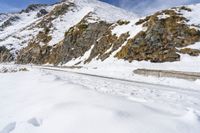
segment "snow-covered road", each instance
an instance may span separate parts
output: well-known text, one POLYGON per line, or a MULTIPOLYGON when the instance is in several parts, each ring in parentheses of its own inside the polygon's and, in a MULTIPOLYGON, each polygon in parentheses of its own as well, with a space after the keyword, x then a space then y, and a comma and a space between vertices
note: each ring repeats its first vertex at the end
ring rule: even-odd
POLYGON ((99 75, 92 74, 79 72, 70 71, 65 69, 61 69, 58 67, 52 67, 41 66, 37 67, 37 68, 45 70, 61 72, 65 72, 65 73, 78 75, 86 77, 91 77, 92 79, 92 77, 103 80, 111 80, 117 82, 125 82, 122 84, 127 84, 128 82, 128 84, 132 83, 132 86, 145 88, 154 89, 165 91, 173 91, 183 93, 188 93, 186 94, 190 93, 200 95, 200 89, 190 89, 182 87, 178 87, 170 85, 159 84, 151 83, 143 81, 137 81, 129 79, 125 79, 112 77, 99 75))
POLYGON ((65 132, 74 133, 131 133, 135 132, 140 133, 192 133, 199 133, 200 129, 200 92, 196 89, 193 90, 184 88, 184 90, 180 90, 181 88, 163 86, 161 85, 146 84, 142 85, 138 83, 122 81, 118 80, 79 74, 67 72, 50 70, 38 68, 32 68, 28 67, 29 71, 25 72, 10 73, 0 74, 0 133, 67 133, 65 132))

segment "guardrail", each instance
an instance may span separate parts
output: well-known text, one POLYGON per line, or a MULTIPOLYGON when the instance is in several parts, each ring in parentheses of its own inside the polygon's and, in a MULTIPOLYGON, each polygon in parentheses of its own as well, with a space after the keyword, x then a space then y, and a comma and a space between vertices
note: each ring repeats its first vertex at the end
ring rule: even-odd
POLYGON ((196 72, 188 72, 168 70, 161 70, 145 69, 137 69, 132 72, 135 74, 146 76, 164 77, 175 78, 190 80, 195 80, 200 79, 200 73, 196 72))

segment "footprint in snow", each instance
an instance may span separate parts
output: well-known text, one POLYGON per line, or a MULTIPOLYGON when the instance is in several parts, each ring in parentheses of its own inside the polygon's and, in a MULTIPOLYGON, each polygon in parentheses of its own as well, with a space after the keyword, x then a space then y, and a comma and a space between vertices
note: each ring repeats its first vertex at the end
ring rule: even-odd
POLYGON ((14 130, 16 126, 16 122, 13 122, 8 124, 0 131, 0 133, 9 133, 14 130))
POLYGON ((42 120, 40 119, 34 118, 32 118, 27 121, 27 122, 35 127, 37 127, 41 126, 42 122, 42 120))

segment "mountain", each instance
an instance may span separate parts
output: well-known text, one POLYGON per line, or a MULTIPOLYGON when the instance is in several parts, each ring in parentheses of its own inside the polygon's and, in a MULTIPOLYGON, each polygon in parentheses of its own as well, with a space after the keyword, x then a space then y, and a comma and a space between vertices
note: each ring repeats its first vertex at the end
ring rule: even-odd
POLYGON ((31 5, 26 9, 18 13, 1 14, 0 17, 0 46, 4 46, 16 57, 18 52, 23 48, 27 46, 32 41, 42 35, 42 33, 46 33, 45 35, 50 38, 46 40, 43 38, 39 38, 41 39, 37 41, 42 45, 48 44, 46 45, 52 46, 58 43, 64 39, 64 35, 70 28, 79 23, 82 19, 87 18, 90 23, 98 22, 103 21, 110 23, 114 22, 120 19, 130 19, 135 17, 135 15, 118 8, 102 2, 94 0, 66 0, 59 3, 52 5, 31 5))
POLYGON ((18 13, 0 14, 0 62, 13 61, 20 64, 27 64, 31 63, 36 64, 72 65, 81 65, 89 64, 96 61, 104 62, 112 59, 123 60, 131 62, 136 61, 165 62, 173 62, 180 61, 183 55, 195 56, 199 56, 200 52, 200 46, 200 24, 199 22, 200 16, 199 12, 200 4, 177 7, 160 11, 146 17, 140 18, 136 15, 102 2, 95 0, 67 0, 51 5, 31 5, 26 9, 18 13))

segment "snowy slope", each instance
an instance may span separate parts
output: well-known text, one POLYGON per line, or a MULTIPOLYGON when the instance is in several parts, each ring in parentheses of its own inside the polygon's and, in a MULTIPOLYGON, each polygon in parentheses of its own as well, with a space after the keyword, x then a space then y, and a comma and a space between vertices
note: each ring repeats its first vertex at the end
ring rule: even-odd
POLYGON ((53 38, 49 43, 49 45, 53 45, 59 42, 64 39, 64 33, 71 27, 75 25, 79 22, 87 15, 90 13, 92 13, 92 18, 90 18, 89 22, 93 22, 101 20, 101 21, 105 21, 111 23, 115 22, 121 19, 127 19, 129 20, 134 18, 138 16, 136 15, 128 12, 124 10, 100 1, 96 0, 67 0, 64 2, 70 2, 75 4, 75 11, 71 11, 59 17, 53 21, 53 28, 56 30, 52 30, 51 36, 52 34, 53 38))
POLYGON ((93 9, 93 11, 96 15, 97 16, 102 20, 110 22, 114 22, 120 19, 128 19, 128 20, 132 18, 137 17, 137 15, 133 13, 125 11, 126 10, 121 9, 106 3, 96 0, 70 0, 73 2, 77 5, 79 6, 77 7, 85 8, 89 7, 93 9))
POLYGON ((59 42, 64 39, 64 35, 66 31, 68 31, 69 28, 75 25, 79 22, 87 15, 90 13, 92 14, 92 18, 90 18, 89 22, 101 21, 105 21, 111 23, 121 19, 128 19, 128 20, 132 19, 137 16, 136 15, 132 13, 129 13, 126 11, 100 1, 96 0, 70 0, 72 1, 66 0, 66 2, 71 2, 75 4, 75 9, 72 10, 65 14, 60 16, 56 19, 53 22, 53 29, 55 29, 51 31, 51 34, 53 38, 49 43, 49 45, 53 45, 59 42))
POLYGON ((0 23, 1 23, 6 19, 10 16, 8 15, 10 14, 0 13, 0 23))
MULTIPOLYGON (((143 133, 199 133, 200 127, 199 114, 200 116, 199 103, 199 93, 183 93, 178 90, 164 90, 152 87, 135 86, 134 84, 121 82, 113 80, 107 80, 99 78, 90 77, 67 73, 28 68, 29 72, 6 73, 4 74, 0 73, 0 82, 1 86, 0 91, 0 133, 56 133, 54 132, 63 133, 69 132, 72 133, 103 133, 128 133, 132 132, 143 133)), ((12 69, 16 69, 16 66, 6 66, 5 67, 12 69)))
MULTIPOLYGON (((119 60, 113 57, 118 52, 116 51, 111 57, 102 62, 102 61, 93 60, 91 63, 87 64, 79 64, 83 66, 83 68, 81 69, 74 70, 72 71, 86 72, 91 74, 106 75, 123 78, 129 79, 133 79, 141 81, 145 78, 146 81, 152 82, 159 83, 163 81, 167 84, 174 84, 174 81, 173 81, 166 79, 161 79, 155 78, 154 82, 148 77, 143 77, 136 75, 133 76, 133 70, 135 70, 139 68, 151 69, 162 70, 172 70, 181 71, 196 72, 200 72, 200 57, 198 56, 195 57, 181 54, 181 58, 180 61, 174 62, 157 63, 153 63, 146 61, 134 61, 131 63, 127 62, 129 61, 119 60)), ((181 10, 181 12, 178 12, 177 9, 172 9, 183 15, 189 21, 185 22, 192 28, 195 28, 200 30, 200 4, 194 4, 196 5, 191 5, 187 6, 185 6, 189 8, 193 11, 187 11, 181 10)), ((146 29, 147 28, 140 26, 142 25, 135 25, 135 23, 140 19, 135 19, 131 21, 130 22, 130 23, 126 25, 119 25, 115 27, 112 31, 112 34, 114 34, 118 36, 118 37, 123 34, 129 32, 130 36, 129 38, 131 38, 141 31, 145 31, 146 29)), ((75 60, 73 60, 65 64, 65 66, 68 66, 73 65, 82 60, 87 59, 89 55, 87 53, 87 56, 83 58, 79 58, 75 60)), ((195 49, 200 50, 200 42, 197 42, 194 44, 183 48, 191 48, 195 49)), ((169 17, 164 14, 159 16, 161 18, 159 19, 163 19, 169 17)), ((181 81, 176 80, 176 84, 179 84, 183 82, 181 81)), ((197 87, 193 84, 193 86, 197 87)), ((88 51, 89 52, 92 50, 88 51)), ((191 86, 186 86, 189 87, 191 86)))
POLYGON ((185 17, 189 20, 188 24, 195 25, 196 25, 200 26, 200 21, 199 23, 200 16, 199 11, 200 13, 200 4, 195 4, 193 5, 189 5, 188 7, 192 9, 192 12, 185 12, 187 11, 183 12, 182 12, 185 17))
MULTIPOLYGON (((100 1, 96 0, 67 0, 50 6, 43 6, 38 8, 38 9, 31 11, 28 13, 24 12, 20 13, 16 13, 10 14, 10 17, 6 17, 5 15, 1 15, 1 19, 2 18, 8 18, 4 20, 4 22, 8 19, 13 16, 15 17, 19 17, 19 19, 15 21, 9 26, 2 30, 2 32, 0 29, 0 46, 6 46, 9 50, 10 48, 14 52, 18 51, 24 47, 26 47, 28 43, 33 38, 43 29, 37 27, 37 24, 44 20, 46 16, 50 15, 48 14, 46 15, 38 18, 37 15, 40 9, 44 9, 50 12, 54 10, 57 7, 64 4, 70 5, 72 2, 75 6, 69 7, 71 8, 65 12, 67 13, 56 16, 52 16, 50 17, 54 18, 51 23, 52 23, 50 34, 52 36, 52 40, 49 43, 49 45, 53 45, 59 42, 64 39, 64 35, 67 30, 71 27, 75 25, 81 21, 88 13, 92 13, 93 17, 92 21, 96 21, 103 20, 111 23, 116 21, 120 19, 132 19, 137 16, 133 13, 129 13, 126 11, 100 1)), ((0 21, 0 27, 3 22, 0 21)))
POLYGON ((1 30, 0 31, 0 46, 5 46, 9 49, 10 49, 14 50, 12 52, 14 53, 19 50, 23 47, 27 45, 28 41, 29 41, 37 34, 40 29, 33 29, 29 28, 32 27, 35 23, 41 19, 40 17, 37 17, 37 13, 38 13, 40 9, 44 9, 48 11, 52 8, 50 7, 47 6, 43 7, 39 7, 39 8, 29 12, 11 13, 7 15, 10 16, 5 18, 0 24, 1 27, 6 21, 10 21, 8 22, 12 23, 1 30), (16 20, 12 21, 12 18, 17 18, 16 20))

